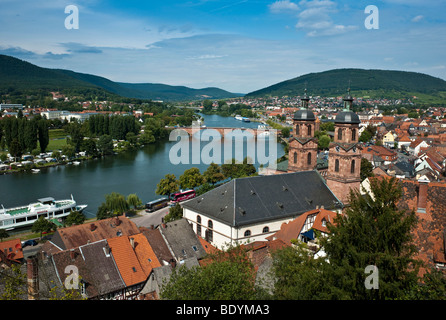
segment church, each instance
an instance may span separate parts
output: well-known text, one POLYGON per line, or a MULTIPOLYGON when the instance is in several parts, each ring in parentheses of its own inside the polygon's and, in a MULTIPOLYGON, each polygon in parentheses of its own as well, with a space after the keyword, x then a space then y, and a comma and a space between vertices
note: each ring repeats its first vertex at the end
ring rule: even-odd
POLYGON ((288 223, 310 210, 323 209, 340 213, 348 203, 349 189, 360 187, 360 170, 361 154, 358 147, 359 118, 352 110, 353 99, 349 91, 344 100, 344 106, 335 119, 335 137, 329 147, 328 168, 324 176, 317 170, 318 142, 314 132, 318 130, 318 120, 309 107, 309 99, 305 93, 301 101, 301 108, 294 114, 293 137, 289 140, 288 169, 265 175, 234 179, 204 194, 183 203, 183 216, 192 226, 195 232, 216 247, 223 249, 229 245, 259 241, 264 241, 279 230, 283 223, 288 223))

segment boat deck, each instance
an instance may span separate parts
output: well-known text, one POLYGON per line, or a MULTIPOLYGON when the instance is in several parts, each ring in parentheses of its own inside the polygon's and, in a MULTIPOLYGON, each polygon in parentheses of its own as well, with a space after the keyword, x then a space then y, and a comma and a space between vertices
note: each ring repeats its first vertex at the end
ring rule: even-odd
MULTIPOLYGON (((29 207, 23 207, 21 208, 11 209, 6 211, 6 213, 12 216, 17 215, 24 214, 30 212, 29 207)), ((60 201, 55 203, 56 207, 57 208, 61 207, 66 206, 72 203, 72 201, 71 200, 68 200, 64 201, 60 201)), ((35 208, 40 208, 38 207, 46 208, 46 206, 43 206, 39 203, 32 205, 35 208)))

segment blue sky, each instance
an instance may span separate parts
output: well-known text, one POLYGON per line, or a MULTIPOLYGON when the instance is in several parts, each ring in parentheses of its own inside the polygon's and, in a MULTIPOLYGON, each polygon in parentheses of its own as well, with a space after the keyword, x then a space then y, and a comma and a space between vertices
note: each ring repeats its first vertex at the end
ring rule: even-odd
POLYGON ((358 0, 354 1, 308 0, 297 1, 289 0, 211 0, 167 1, 135 0, 126 1, 108 0, 50 0, 42 1, 20 0, 0 0, 0 53, 14 56, 43 67, 60 68, 103 76, 114 81, 138 83, 147 82, 189 86, 195 88, 214 86, 234 92, 246 93, 282 81, 308 73, 340 68, 390 69, 423 72, 446 80, 446 0, 358 0), (67 5, 75 5, 79 10, 79 29, 66 29, 64 23, 69 14, 64 12, 67 5), (368 15, 364 11, 369 4, 379 9, 379 29, 366 29, 364 22, 368 15))

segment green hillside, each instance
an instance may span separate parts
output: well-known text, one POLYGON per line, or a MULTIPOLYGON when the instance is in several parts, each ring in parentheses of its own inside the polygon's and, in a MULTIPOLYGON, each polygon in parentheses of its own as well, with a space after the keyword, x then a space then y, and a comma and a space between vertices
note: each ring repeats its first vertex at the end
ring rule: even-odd
POLYGON ((173 86, 162 84, 140 83, 142 84, 122 83, 115 82, 100 76, 76 72, 68 70, 43 68, 10 56, 0 55, 0 95, 11 92, 30 92, 28 93, 58 91, 64 93, 94 92, 96 96, 107 98, 118 96, 130 98, 172 101, 197 100, 202 99, 217 99, 237 97, 241 95, 228 92, 218 88, 210 88, 196 89, 180 86, 173 86))
POLYGON ((416 102, 421 103, 439 103, 446 104, 446 81, 425 74, 412 72, 383 70, 345 69, 337 69, 318 73, 311 73, 296 78, 281 82, 263 89, 252 92, 246 95, 247 97, 290 96, 297 96, 302 95, 306 85, 308 94, 315 96, 333 97, 345 95, 349 84, 353 95, 359 97, 368 96, 372 98, 379 98, 400 99, 417 97, 416 102))

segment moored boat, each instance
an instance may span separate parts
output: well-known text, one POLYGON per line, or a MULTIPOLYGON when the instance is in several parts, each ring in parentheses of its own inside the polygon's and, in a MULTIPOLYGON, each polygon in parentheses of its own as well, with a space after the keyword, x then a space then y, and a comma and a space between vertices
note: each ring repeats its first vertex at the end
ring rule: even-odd
POLYGON ((29 204, 28 206, 17 207, 6 209, 2 206, 0 210, 0 229, 12 230, 18 227, 24 227, 32 225, 40 216, 44 216, 47 219, 55 219, 65 217, 69 215, 71 211, 77 211, 82 212, 88 205, 79 205, 78 206, 72 195, 71 199, 61 200, 55 200, 54 198, 50 197, 38 199, 37 202, 29 204))

